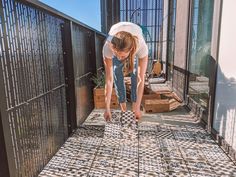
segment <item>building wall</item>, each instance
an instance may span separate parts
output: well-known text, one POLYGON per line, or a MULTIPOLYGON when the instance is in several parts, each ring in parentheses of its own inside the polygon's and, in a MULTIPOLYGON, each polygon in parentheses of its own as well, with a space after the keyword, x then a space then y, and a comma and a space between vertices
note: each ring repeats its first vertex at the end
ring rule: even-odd
POLYGON ((173 81, 173 89, 180 98, 184 99, 185 76, 186 65, 187 47, 188 24, 189 14, 189 0, 180 0, 182 1, 177 1, 176 12, 176 21, 175 40, 175 51, 174 62, 173 81))
POLYGON ((216 83, 216 89, 215 102, 213 122, 213 127, 225 140, 227 144, 235 150, 236 150, 236 138, 235 140, 236 132, 236 68, 236 62, 235 58, 236 52, 236 47, 235 43, 236 35, 235 30, 236 32, 236 21, 231 19, 236 16, 236 12, 235 10, 236 4, 236 0, 228 0, 226 1, 222 1, 222 13, 220 27, 219 45, 218 56, 218 63, 216 83))
POLYGON ((162 29, 163 33, 162 40, 162 55, 161 59, 162 57, 163 67, 163 72, 166 73, 166 67, 167 57, 166 59, 167 55, 167 44, 168 38, 167 40, 168 34, 168 12, 169 2, 168 0, 164 0, 163 15, 163 24, 162 29))
POLYGON ((107 34, 109 31, 111 26, 116 23, 120 21, 120 13, 119 9, 120 9, 119 3, 120 5, 120 0, 102 0, 100 1, 101 5, 101 30, 102 32, 107 34))

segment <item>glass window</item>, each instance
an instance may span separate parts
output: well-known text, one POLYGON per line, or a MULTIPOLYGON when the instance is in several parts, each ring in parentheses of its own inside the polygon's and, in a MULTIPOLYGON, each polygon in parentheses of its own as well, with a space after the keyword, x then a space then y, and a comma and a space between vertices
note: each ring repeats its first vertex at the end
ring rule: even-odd
POLYGON ((191 29, 190 38, 191 42, 190 43, 189 66, 188 65, 190 74, 189 76, 188 93, 191 99, 192 99, 200 105, 201 105, 203 112, 203 120, 207 120, 208 107, 209 93, 209 88, 210 66, 211 68, 210 59, 211 38, 212 30, 212 24, 213 8, 214 0, 201 1, 203 0, 194 0, 192 7, 191 29))
POLYGON ((176 16, 176 0, 170 0, 169 3, 169 13, 168 36, 168 46, 167 63, 168 67, 167 72, 168 72, 167 77, 168 82, 169 80, 170 85, 172 85, 173 72, 174 60, 174 56, 175 38, 175 34, 176 16))

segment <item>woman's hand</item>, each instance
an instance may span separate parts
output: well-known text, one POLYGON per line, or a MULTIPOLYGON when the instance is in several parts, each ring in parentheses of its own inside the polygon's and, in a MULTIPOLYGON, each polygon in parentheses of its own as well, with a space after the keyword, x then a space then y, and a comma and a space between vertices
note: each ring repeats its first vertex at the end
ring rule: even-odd
POLYGON ((140 109, 136 108, 134 111, 134 112, 136 119, 139 119, 137 120, 141 119, 142 115, 142 111, 141 113, 140 109))
POLYGON ((111 115, 111 111, 107 110, 105 110, 104 115, 104 117, 106 121, 110 121, 112 116, 111 115))

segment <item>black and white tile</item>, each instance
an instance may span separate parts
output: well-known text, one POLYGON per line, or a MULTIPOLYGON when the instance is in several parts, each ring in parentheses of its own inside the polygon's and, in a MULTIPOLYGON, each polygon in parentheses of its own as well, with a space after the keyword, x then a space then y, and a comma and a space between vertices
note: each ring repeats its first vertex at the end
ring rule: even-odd
POLYGON ((94 110, 88 117, 85 123, 77 129, 77 130, 66 142, 46 166, 39 176, 42 177, 75 177, 79 176, 94 177, 173 177, 201 177, 236 176, 236 166, 205 130, 198 125, 172 125, 163 123, 145 122, 138 122, 135 118, 133 112, 128 112, 122 113, 117 110, 112 110, 112 120, 109 122, 104 121, 103 114, 103 110, 94 110))

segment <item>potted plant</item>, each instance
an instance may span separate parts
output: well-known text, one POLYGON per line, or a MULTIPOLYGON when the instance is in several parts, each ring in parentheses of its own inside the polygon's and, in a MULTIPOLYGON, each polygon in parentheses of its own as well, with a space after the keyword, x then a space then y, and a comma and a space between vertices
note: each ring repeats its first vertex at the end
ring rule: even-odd
MULTIPOLYGON (((94 104, 96 109, 104 109, 105 107, 105 74, 106 73, 102 72, 101 73, 94 76, 91 79, 94 83, 96 85, 93 91, 94 97, 94 104)), ((118 100, 114 89, 113 87, 111 98, 111 108, 118 108, 118 100)))

